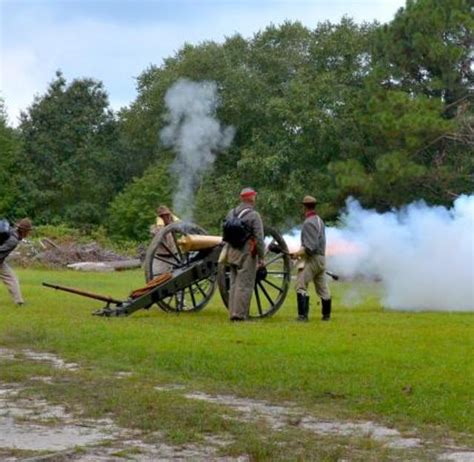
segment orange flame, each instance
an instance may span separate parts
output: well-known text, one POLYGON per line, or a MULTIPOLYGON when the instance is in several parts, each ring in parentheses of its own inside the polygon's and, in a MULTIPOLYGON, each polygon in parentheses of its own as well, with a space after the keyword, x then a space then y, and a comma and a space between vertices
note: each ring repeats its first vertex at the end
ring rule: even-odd
POLYGON ((331 256, 349 254, 359 253, 361 249, 358 245, 352 242, 343 240, 339 240, 335 241, 327 243, 326 254, 327 256, 331 256))
MULTIPOLYGON (((326 248, 326 256, 334 256, 339 255, 359 253, 361 250, 360 246, 350 241, 345 240, 340 238, 338 239, 332 239, 328 240, 326 248)), ((291 236, 285 235, 284 238, 287 244, 290 254, 298 251, 300 247, 300 237, 292 235, 291 236)))

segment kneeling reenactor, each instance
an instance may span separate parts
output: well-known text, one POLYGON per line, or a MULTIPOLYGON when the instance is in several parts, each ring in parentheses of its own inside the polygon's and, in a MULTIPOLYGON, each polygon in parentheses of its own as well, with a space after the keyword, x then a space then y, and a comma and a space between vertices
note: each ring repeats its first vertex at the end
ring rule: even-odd
POLYGON ((295 258, 301 258, 301 264, 298 265, 298 271, 296 287, 297 296, 298 320, 303 321, 308 321, 309 305, 309 296, 307 290, 309 283, 313 281, 318 295, 321 299, 322 305, 322 320, 327 322, 330 318, 331 310, 331 296, 327 282, 325 270, 325 251, 326 247, 325 226, 324 222, 317 214, 315 210, 317 201, 313 196, 305 196, 302 202, 306 219, 303 224, 301 235, 301 249, 291 255, 295 258))

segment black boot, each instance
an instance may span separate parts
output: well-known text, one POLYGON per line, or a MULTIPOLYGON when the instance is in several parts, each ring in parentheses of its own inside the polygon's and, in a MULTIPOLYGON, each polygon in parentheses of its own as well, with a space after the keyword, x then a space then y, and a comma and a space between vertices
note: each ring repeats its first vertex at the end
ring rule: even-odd
POLYGON ((308 321, 309 301, 309 296, 301 293, 297 293, 297 300, 298 316, 297 320, 300 321, 308 321))
POLYGON ((322 320, 324 321, 328 321, 330 320, 331 310, 331 299, 325 300, 326 299, 321 299, 322 305, 322 320))
POLYGON ((308 321, 309 319, 309 311, 310 305, 309 303, 310 299, 309 295, 306 295, 305 298, 305 312, 304 310, 305 321, 308 321))

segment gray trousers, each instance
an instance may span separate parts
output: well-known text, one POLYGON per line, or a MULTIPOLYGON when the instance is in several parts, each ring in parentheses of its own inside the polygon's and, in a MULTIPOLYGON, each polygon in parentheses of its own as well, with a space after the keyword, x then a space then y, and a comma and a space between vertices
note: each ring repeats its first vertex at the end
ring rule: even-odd
POLYGON ((297 292, 307 295, 307 289, 310 282, 313 282, 317 293, 320 298, 328 301, 331 297, 330 291, 327 282, 327 278, 325 272, 325 256, 316 255, 311 257, 306 257, 304 260, 304 267, 299 269, 297 276, 296 287, 297 292))
POLYGON ((7 263, 3 262, 4 263, 0 263, 0 278, 7 288, 9 292, 15 303, 24 303, 20 288, 19 282, 14 272, 11 268, 7 263))
POLYGON ((240 265, 230 264, 230 281, 229 304, 229 314, 231 318, 234 317, 246 319, 248 317, 252 295, 254 290, 257 264, 257 259, 248 254, 243 256, 240 265))

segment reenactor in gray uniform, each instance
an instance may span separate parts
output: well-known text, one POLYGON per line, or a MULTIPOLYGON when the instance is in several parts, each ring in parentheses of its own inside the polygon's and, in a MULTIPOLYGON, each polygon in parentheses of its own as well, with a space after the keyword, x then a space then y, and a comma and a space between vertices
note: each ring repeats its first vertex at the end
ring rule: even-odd
POLYGON ((229 311, 230 321, 242 321, 248 318, 252 295, 254 290, 257 268, 263 260, 265 252, 263 223, 259 213, 255 210, 256 196, 256 192, 251 188, 244 188, 240 194, 241 203, 235 208, 230 211, 226 218, 226 222, 234 218, 239 218, 248 231, 248 237, 240 248, 227 243, 223 251, 225 254, 225 263, 229 265, 230 269, 229 311))
POLYGON ((24 301, 22 296, 18 279, 12 269, 5 261, 7 257, 17 246, 22 239, 28 236, 28 235, 32 229, 32 223, 27 217, 18 222, 15 228, 10 232, 10 236, 0 245, 0 278, 7 288, 15 303, 20 306, 24 304, 24 301))
POLYGON ((302 263, 298 265, 298 272, 296 285, 298 314, 298 320, 303 321, 308 321, 309 305, 309 295, 307 289, 310 282, 313 281, 318 295, 321 299, 322 307, 322 320, 326 321, 330 320, 331 310, 331 296, 327 281, 325 269, 325 252, 326 248, 325 225, 323 221, 316 213, 316 199, 311 196, 305 196, 302 203, 303 204, 306 218, 303 224, 301 235, 301 247, 299 251, 293 254, 293 257, 300 258, 302 263))

